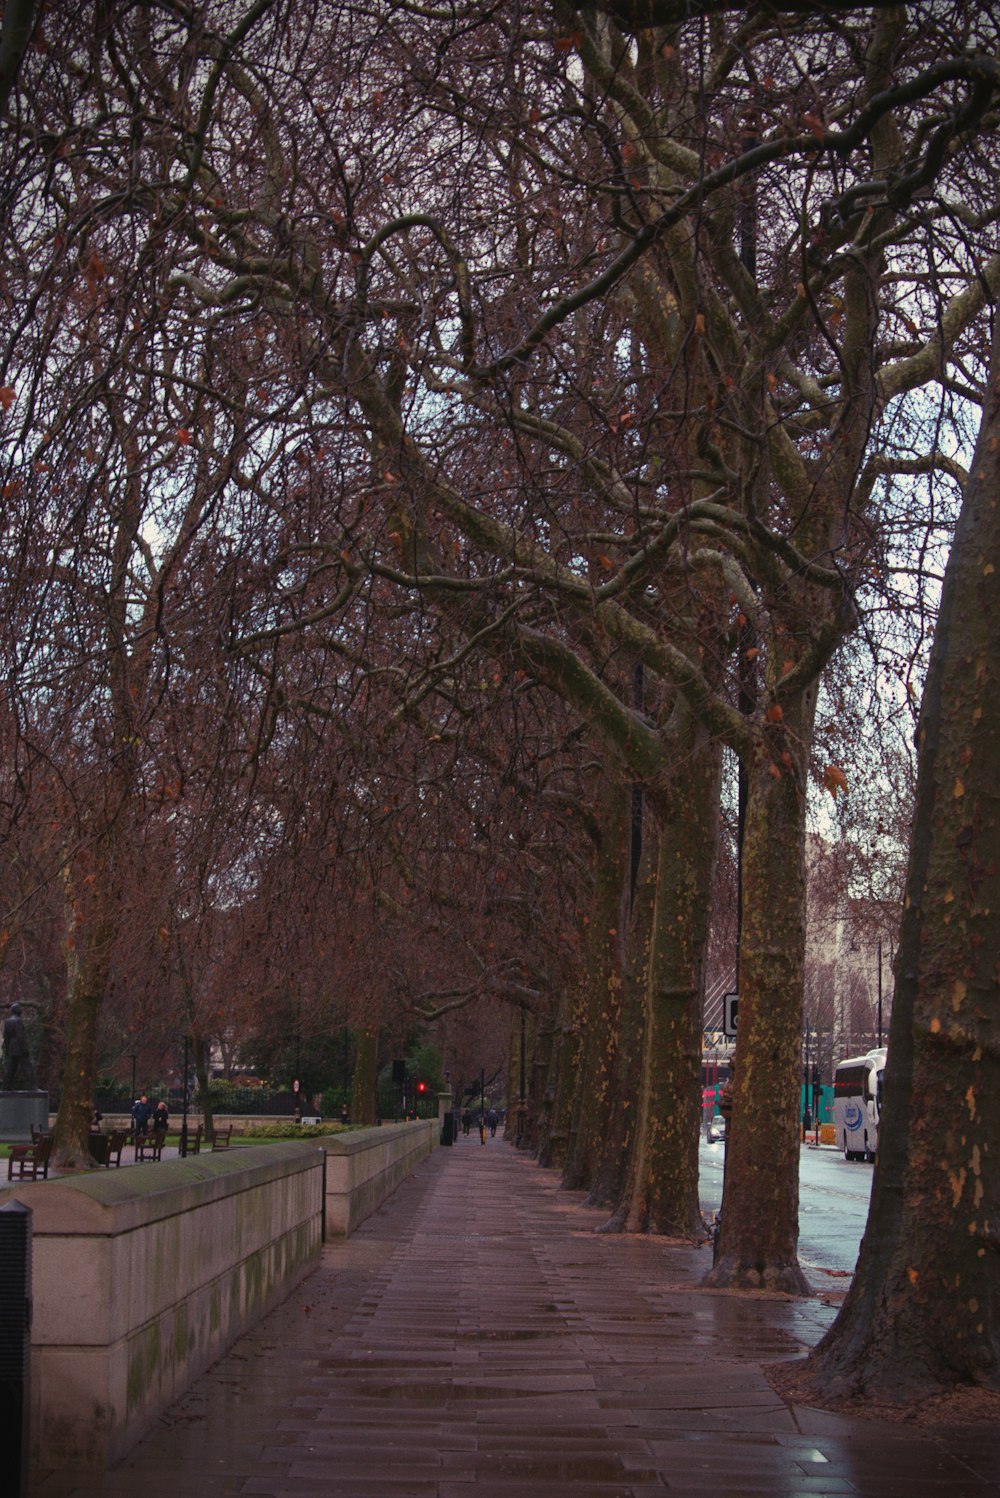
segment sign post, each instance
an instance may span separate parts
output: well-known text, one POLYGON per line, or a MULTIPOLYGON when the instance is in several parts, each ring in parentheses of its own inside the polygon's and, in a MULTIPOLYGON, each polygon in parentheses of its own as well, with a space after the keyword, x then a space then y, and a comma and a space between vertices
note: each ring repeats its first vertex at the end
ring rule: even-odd
POLYGON ((735 992, 724 994, 723 1007, 723 1033, 726 1040, 733 1040, 737 1038, 739 1003, 739 995, 735 992))

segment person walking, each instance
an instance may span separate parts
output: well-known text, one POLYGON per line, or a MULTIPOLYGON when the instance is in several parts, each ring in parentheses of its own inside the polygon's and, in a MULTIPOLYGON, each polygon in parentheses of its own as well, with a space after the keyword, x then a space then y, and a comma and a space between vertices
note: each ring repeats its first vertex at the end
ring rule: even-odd
POLYGON ((489 1129, 491 1138, 495 1137, 499 1121, 498 1112, 492 1107, 487 1114, 487 1122, 489 1129))
POLYGON ((150 1117, 152 1112, 148 1100, 147 1095, 143 1094, 133 1105, 132 1114, 133 1130, 136 1138, 147 1136, 150 1117))

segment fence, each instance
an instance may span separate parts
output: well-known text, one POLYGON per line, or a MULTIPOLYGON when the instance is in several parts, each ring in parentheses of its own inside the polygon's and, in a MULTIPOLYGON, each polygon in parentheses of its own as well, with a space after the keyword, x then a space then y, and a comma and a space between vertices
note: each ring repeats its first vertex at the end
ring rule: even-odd
MULTIPOLYGON (((214 1087, 210 1090, 210 1100, 214 1112, 242 1116, 266 1115, 293 1117, 300 1097, 302 1107, 306 1109, 307 1099, 289 1090, 276 1091, 262 1088, 214 1087)), ((112 1089, 98 1088, 95 1093, 95 1106, 103 1114, 130 1114, 134 1098, 126 1089, 112 1089)), ((182 1111, 184 1099, 180 1089, 151 1088, 145 1092, 153 1106, 162 1099, 166 1101, 174 1119, 182 1111)), ((197 1094, 188 1099, 189 1110, 199 1107, 197 1094)), ((58 1092, 51 1095, 51 1108, 58 1108, 58 1092)))
MULTIPOLYGON (((299 1107, 307 1115, 319 1110, 313 1107, 316 1097, 291 1091, 248 1087, 212 1087, 209 1093, 213 1112, 220 1115, 243 1117, 263 1116, 292 1118, 299 1107)), ((135 1096, 121 1087, 96 1089, 93 1105, 104 1115, 130 1115, 135 1096)), ((387 1121, 397 1120, 404 1116, 399 1089, 385 1086, 377 1092, 377 1117, 387 1121)), ((183 1109, 184 1098, 181 1089, 140 1088, 154 1105, 163 1098, 167 1103, 174 1123, 183 1109)), ((405 1116, 426 1119, 437 1117, 437 1094, 431 1092, 425 1097, 407 1098, 405 1116)), ((200 1111, 200 1102, 196 1093, 188 1098, 188 1111, 200 1111)), ((56 1112, 59 1105, 59 1093, 57 1089, 50 1092, 50 1110, 56 1112)))

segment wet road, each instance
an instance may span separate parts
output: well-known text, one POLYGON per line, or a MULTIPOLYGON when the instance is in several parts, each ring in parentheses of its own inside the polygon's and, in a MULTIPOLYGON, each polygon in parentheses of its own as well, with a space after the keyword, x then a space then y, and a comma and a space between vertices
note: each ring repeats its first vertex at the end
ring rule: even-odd
MULTIPOLYGON (((800 1231, 799 1254, 803 1268, 813 1277, 841 1278, 853 1273, 867 1217, 874 1166, 863 1162, 846 1162, 841 1153, 832 1149, 804 1147, 801 1154, 800 1181, 800 1231)), ((700 1185, 702 1208, 710 1218, 722 1203, 723 1143, 707 1144, 703 1138, 700 1149, 700 1185)))

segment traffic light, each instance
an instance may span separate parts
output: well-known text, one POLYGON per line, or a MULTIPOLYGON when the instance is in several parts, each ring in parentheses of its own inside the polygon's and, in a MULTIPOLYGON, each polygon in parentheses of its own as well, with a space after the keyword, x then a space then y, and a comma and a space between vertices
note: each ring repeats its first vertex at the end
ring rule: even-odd
POLYGON ((423 1095, 427 1093, 428 1085, 425 1080, 418 1080, 416 1083, 416 1091, 418 1095, 423 1095))

